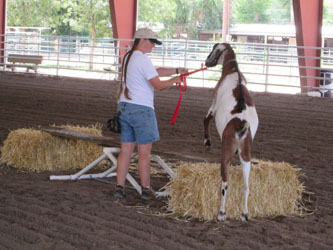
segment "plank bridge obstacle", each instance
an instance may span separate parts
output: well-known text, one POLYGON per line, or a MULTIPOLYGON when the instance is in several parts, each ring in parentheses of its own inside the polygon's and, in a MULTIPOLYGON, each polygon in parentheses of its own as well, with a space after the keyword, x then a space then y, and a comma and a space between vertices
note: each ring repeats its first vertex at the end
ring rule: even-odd
POLYGON ((7 64, 7 68, 11 68, 13 72, 14 70, 15 72, 16 67, 23 67, 27 68, 26 72, 29 72, 30 69, 35 71, 36 74, 39 67, 38 65, 42 63, 43 57, 44 56, 34 55, 29 55, 13 54, 9 54, 8 57, 7 62, 13 64, 7 64))
MULTIPOLYGON (((41 128, 41 130, 55 136, 58 136, 64 138, 87 141, 90 142, 95 143, 98 145, 103 146, 103 154, 95 160, 78 172, 72 175, 51 175, 49 180, 72 180, 95 179, 99 180, 105 178, 115 177, 117 175, 116 171, 117 165, 117 158, 114 156, 120 153, 120 148, 114 146, 114 138, 110 137, 100 136, 94 135, 87 133, 75 131, 59 128, 41 128), (105 159, 110 160, 113 166, 101 173, 88 174, 87 172, 96 166, 105 159)), ((151 154, 152 161, 156 162, 159 166, 163 168, 168 175, 173 178, 175 175, 171 168, 156 154, 151 154)), ((136 191, 141 195, 141 187, 133 177, 128 173, 126 178, 136 191)), ((134 153, 133 152, 132 158, 138 154, 134 153)))

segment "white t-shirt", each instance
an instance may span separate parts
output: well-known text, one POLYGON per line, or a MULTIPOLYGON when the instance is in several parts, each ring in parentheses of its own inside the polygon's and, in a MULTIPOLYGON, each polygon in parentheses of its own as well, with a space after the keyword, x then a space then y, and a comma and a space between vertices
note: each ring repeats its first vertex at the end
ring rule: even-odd
POLYGON ((123 90, 120 97, 119 102, 125 102, 147 106, 154 108, 154 89, 149 80, 159 75, 158 74, 150 59, 144 54, 141 51, 135 50, 132 55, 128 64, 127 70, 126 85, 129 91, 129 96, 131 100, 126 98, 124 94, 125 87, 123 84, 123 90))

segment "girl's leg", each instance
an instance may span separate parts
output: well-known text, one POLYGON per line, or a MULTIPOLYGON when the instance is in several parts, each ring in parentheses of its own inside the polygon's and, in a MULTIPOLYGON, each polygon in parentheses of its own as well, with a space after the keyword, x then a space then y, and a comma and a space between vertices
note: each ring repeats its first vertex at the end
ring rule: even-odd
POLYGON ((150 156, 152 147, 152 143, 147 143, 149 144, 142 144, 138 145, 139 161, 138 166, 139 164, 139 172, 141 184, 142 187, 150 186, 150 156))
POLYGON ((117 167, 117 184, 123 186, 125 185, 126 175, 127 175, 131 157, 132 154, 136 144, 135 142, 122 142, 121 145, 121 151, 118 156, 117 167))

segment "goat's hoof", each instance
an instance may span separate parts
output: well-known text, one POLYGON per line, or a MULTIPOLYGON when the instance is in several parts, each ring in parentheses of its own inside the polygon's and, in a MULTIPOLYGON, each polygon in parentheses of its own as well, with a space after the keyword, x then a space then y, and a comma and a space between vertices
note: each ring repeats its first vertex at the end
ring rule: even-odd
POLYGON ((224 212, 219 212, 218 219, 218 221, 225 221, 226 219, 226 213, 224 212))
POLYGON ((218 219, 218 221, 225 221, 225 216, 220 216, 219 214, 218 219))
POLYGON ((246 214, 242 213, 242 221, 244 222, 248 222, 248 214, 246 214))
POLYGON ((207 150, 209 150, 211 146, 211 141, 209 137, 208 139, 204 139, 204 145, 207 150))

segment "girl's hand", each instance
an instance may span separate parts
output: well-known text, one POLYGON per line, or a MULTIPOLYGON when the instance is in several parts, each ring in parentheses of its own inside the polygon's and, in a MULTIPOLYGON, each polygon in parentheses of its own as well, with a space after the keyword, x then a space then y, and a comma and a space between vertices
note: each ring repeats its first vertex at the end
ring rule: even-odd
POLYGON ((177 83, 175 84, 180 83, 181 83, 181 77, 180 76, 176 76, 172 78, 174 83, 177 83))
POLYGON ((188 72, 188 69, 184 68, 178 68, 178 72, 179 74, 183 74, 188 72))

